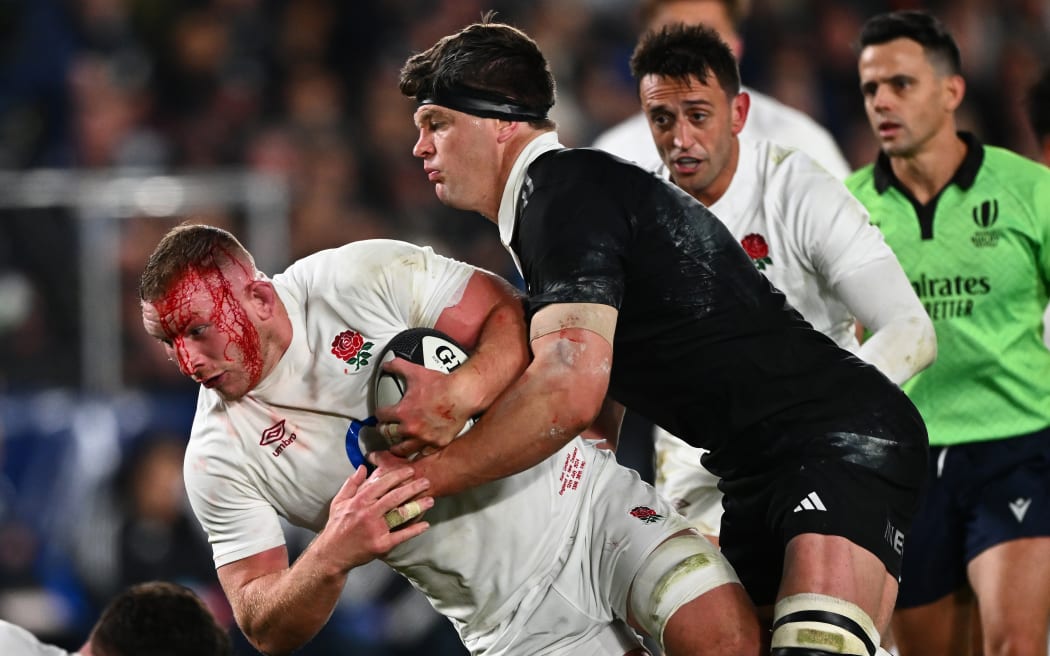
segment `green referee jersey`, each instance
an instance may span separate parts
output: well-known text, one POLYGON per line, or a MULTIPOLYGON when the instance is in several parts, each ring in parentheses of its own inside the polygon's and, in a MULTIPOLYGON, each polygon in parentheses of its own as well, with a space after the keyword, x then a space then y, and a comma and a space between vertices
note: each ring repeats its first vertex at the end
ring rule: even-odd
POLYGON ((947 186, 924 207, 895 178, 886 155, 848 177, 847 186, 869 211, 872 223, 881 229, 933 321, 938 341, 937 361, 903 386, 926 420, 931 445, 947 445, 1012 437, 1050 427, 1050 354, 1042 340, 1042 322, 1050 284, 1050 169, 1009 151, 981 144, 972 134, 960 133, 969 148, 965 159, 947 186))

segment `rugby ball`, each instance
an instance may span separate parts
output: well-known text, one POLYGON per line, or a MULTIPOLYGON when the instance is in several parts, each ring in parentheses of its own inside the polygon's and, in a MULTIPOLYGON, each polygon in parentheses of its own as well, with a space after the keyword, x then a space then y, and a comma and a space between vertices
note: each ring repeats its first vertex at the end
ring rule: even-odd
MULTIPOLYGON (((364 422, 355 422, 347 436, 347 448, 352 462, 356 465, 365 461, 364 455, 373 451, 388 449, 391 445, 375 426, 374 412, 376 408, 392 405, 400 401, 406 390, 406 382, 402 377, 382 370, 381 365, 397 356, 421 366, 448 374, 463 364, 468 358, 466 351, 450 337, 439 331, 428 328, 411 328, 395 335, 380 352, 369 393, 368 405, 371 416, 364 422)), ((474 419, 469 419, 461 430, 460 435, 474 423, 474 419)))

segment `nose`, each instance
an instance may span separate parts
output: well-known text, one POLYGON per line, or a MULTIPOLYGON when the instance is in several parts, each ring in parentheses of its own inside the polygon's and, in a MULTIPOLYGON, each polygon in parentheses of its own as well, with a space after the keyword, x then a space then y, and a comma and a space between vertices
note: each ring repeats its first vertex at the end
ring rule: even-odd
POLYGON ((413 155, 419 158, 425 158, 432 154, 433 154, 432 141, 424 130, 420 130, 419 137, 412 150, 413 155))
POLYGON ((674 144, 678 149, 686 150, 695 143, 690 127, 686 121, 679 121, 675 127, 673 134, 674 136, 674 144))
POLYGON ((871 107, 876 111, 881 111, 889 108, 891 95, 887 89, 887 85, 879 84, 870 98, 871 107))
POLYGON ((203 367, 204 361, 199 349, 195 348, 184 340, 179 339, 175 341, 171 349, 173 353, 174 359, 182 374, 189 377, 193 377, 197 370, 203 367))

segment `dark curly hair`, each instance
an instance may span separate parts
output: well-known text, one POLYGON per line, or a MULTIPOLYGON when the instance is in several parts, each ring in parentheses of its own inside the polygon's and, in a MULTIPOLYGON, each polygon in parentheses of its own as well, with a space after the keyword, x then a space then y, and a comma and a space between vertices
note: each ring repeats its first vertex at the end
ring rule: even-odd
MULTIPOLYGON (((444 37, 428 49, 409 58, 401 70, 399 87, 404 95, 420 100, 433 94, 437 91, 463 88, 504 97, 527 107, 549 109, 555 103, 555 82, 547 61, 535 42, 522 31, 509 25, 493 22, 494 14, 488 13, 480 22, 472 24, 454 34, 444 37)), ((553 129, 554 123, 548 119, 528 121, 534 128, 553 129)))

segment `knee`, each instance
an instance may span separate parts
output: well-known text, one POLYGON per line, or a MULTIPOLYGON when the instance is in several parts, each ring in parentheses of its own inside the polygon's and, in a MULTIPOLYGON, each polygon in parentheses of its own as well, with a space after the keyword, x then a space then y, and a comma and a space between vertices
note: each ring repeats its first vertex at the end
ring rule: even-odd
POLYGON ((628 601, 629 615, 637 626, 659 642, 669 654, 698 652, 682 646, 703 643, 710 653, 729 654, 758 654, 758 623, 753 610, 731 566, 711 544, 699 536, 693 534, 673 537, 655 549, 635 576, 628 601), (728 583, 734 584, 734 591, 714 590, 728 583), (712 614, 727 621, 705 621, 715 619, 712 614))
POLYGON ((871 619, 861 608, 847 601, 825 595, 807 593, 789 596, 778 602, 775 606, 771 656, 825 656, 831 654, 848 654, 852 656, 876 656, 881 653, 879 646, 880 636, 871 619))
POLYGON ((986 631, 984 639, 985 645, 984 652, 985 656, 1045 656, 1047 652, 1047 641, 1046 632, 1037 634, 1030 630, 1021 630, 1014 632, 1002 632, 990 633, 986 631))

